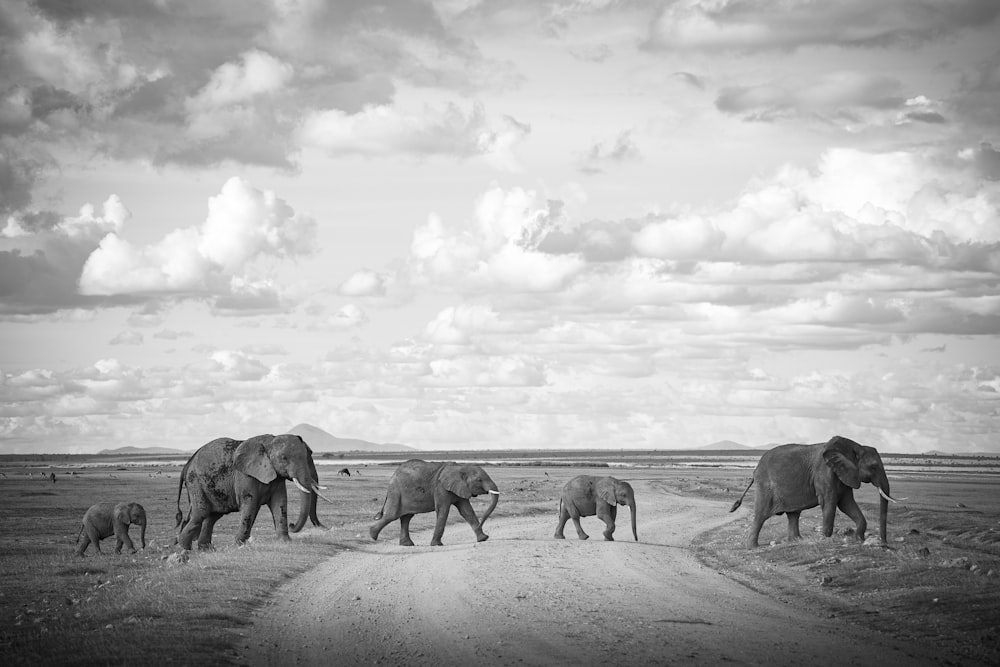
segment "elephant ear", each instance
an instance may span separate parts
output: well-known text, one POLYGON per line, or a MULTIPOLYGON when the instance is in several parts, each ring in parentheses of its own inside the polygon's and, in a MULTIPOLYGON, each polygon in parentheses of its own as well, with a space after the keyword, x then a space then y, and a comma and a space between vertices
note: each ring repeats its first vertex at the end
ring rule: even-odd
POLYGON ((843 446, 843 439, 839 440, 835 438, 826 444, 823 450, 822 455, 827 465, 831 468, 842 483, 849 487, 856 489, 860 488, 861 484, 859 468, 851 455, 853 452, 843 446))
POLYGON ((617 505, 617 500, 615 492, 615 480, 610 477, 599 480, 595 483, 595 495, 602 501, 610 505, 617 505))
POLYGON ((131 522, 130 518, 129 505, 125 503, 120 503, 114 507, 113 516, 113 520, 116 525, 129 525, 131 522))
POLYGON ((250 476, 264 484, 268 484, 277 478, 277 472, 271 463, 265 445, 274 437, 269 435, 254 437, 244 441, 236 449, 234 457, 234 465, 236 469, 250 476))
POLYGON ((441 471, 439 475, 439 479, 443 487, 450 492, 460 497, 468 499, 472 496, 472 491, 464 473, 461 467, 456 465, 447 465, 441 471))

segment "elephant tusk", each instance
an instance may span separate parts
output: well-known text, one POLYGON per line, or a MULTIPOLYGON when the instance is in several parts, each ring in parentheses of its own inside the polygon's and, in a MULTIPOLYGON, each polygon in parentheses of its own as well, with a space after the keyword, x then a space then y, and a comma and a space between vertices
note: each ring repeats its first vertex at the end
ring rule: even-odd
POLYGON ((500 495, 500 491, 490 490, 487 492, 490 494, 496 495, 500 495))
POLYGON ((314 487, 314 491, 318 497, 322 498, 323 499, 327 502, 333 505, 333 501, 332 501, 328 498, 319 492, 318 489, 326 489, 326 487, 321 487, 317 485, 317 486, 314 487))
POLYGON ((896 499, 883 492, 881 488, 876 487, 880 495, 888 501, 896 503, 907 500, 907 498, 896 499))
POLYGON ((292 480, 296 487, 301 491, 305 493, 310 493, 310 490, 303 486, 297 479, 293 477, 292 480))

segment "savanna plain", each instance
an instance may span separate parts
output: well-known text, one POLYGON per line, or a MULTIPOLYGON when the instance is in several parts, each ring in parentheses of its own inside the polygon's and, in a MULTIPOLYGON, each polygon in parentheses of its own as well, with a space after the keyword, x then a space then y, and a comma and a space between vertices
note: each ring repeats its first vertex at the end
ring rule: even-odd
MULTIPOLYGON (((469 460, 481 463, 503 492, 497 509, 484 528, 491 538, 481 543, 454 510, 440 547, 429 547, 434 515, 416 515, 410 527, 417 547, 398 546, 398 524, 390 524, 375 543, 366 531, 383 500, 389 477, 406 455, 318 457, 320 480, 332 502, 318 505, 322 528, 309 527, 285 542, 277 541, 267 507, 259 515, 249 544, 233 544, 238 515, 225 516, 216 526, 213 551, 176 558, 174 519, 182 458, 73 456, 0 457, 0 663, 5 665, 202 664, 498 664, 799 664, 830 659, 856 664, 1000 665, 1000 459, 984 457, 883 457, 899 504, 890 505, 887 546, 861 544, 852 533, 853 522, 839 514, 832 539, 819 536, 819 509, 802 512, 802 540, 786 542, 784 516, 766 522, 756 550, 744 548, 753 495, 733 514, 728 510, 750 480, 755 456, 741 453, 617 452, 420 452, 426 460, 469 460), (597 517, 582 519, 591 540, 579 541, 570 523, 564 540, 554 540, 559 490, 573 476, 586 473, 627 479, 636 489, 639 542, 631 540, 627 508, 619 508, 616 542, 604 542, 597 517), (138 501, 148 510, 147 547, 135 554, 113 555, 113 537, 80 558, 73 555, 82 514, 99 501, 138 501)), ((873 531, 877 533, 877 492, 867 485, 855 493, 873 531)), ((297 516, 298 494, 289 483, 289 515, 297 516)))

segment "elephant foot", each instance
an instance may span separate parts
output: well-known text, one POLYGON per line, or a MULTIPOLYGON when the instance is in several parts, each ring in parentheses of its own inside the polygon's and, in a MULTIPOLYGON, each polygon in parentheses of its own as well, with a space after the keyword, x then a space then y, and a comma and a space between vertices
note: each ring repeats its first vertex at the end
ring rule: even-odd
MULTIPOLYGON (((409 547, 414 546, 414 542, 408 537, 404 538, 401 538, 399 542, 400 546, 407 546, 409 547)), ((440 542, 437 543, 440 544, 440 542)))
POLYGON ((579 534, 578 537, 581 540, 585 540, 589 539, 590 536, 587 534, 579 534))
POLYGON ((439 539, 435 539, 437 540, 432 540, 430 544, 432 546, 444 546, 441 540, 439 539))
POLYGON ((557 532, 554 536, 555 539, 565 539, 565 538, 564 534, 558 533, 557 532))
POLYGON ((605 541, 614 541, 614 540, 613 536, 607 535, 605 535, 605 541))
POLYGON ((377 541, 378 537, 380 531, 376 530, 375 526, 371 527, 370 526, 369 533, 370 536, 373 541, 377 541))
POLYGON ((481 534, 477 536, 477 542, 483 542, 488 540, 489 536, 485 533, 481 533, 481 534))
MULTIPOLYGON (((203 551, 210 552, 215 551, 215 547, 210 543, 204 543, 206 544, 198 543, 198 550, 203 551)), ((242 546, 242 543, 237 542, 237 544, 242 546)))

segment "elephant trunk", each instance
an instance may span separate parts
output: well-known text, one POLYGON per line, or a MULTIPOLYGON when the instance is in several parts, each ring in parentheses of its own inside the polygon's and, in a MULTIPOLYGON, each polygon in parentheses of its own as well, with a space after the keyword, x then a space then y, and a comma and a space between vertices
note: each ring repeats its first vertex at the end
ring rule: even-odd
POLYGON ((480 530, 481 530, 486 521, 496 508, 500 495, 499 491, 495 487, 488 490, 490 497, 490 504, 479 523, 480 530))
POLYGON ((873 480, 873 484, 879 489, 880 495, 879 520, 879 534, 882 543, 887 543, 887 513, 889 500, 892 499, 890 493, 890 488, 887 476, 882 472, 877 479, 873 480))
MULTIPOLYGON (((288 529, 293 533, 299 532, 304 526, 308 518, 316 527, 325 528, 317 516, 317 499, 320 495, 319 490, 325 487, 320 487, 318 473, 314 463, 310 458, 309 463, 309 470, 310 478, 308 483, 311 488, 307 488, 293 477, 292 482, 301 490, 301 499, 299 516, 294 524, 288 529)), ((327 497, 321 496, 328 502, 332 502, 327 497)))
POLYGON ((635 541, 638 541, 637 532, 637 528, 636 505, 634 495, 630 494, 628 500, 628 506, 630 510, 631 520, 631 525, 633 536, 635 541))

